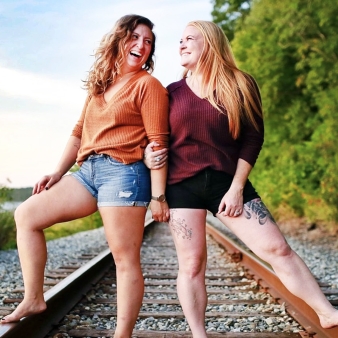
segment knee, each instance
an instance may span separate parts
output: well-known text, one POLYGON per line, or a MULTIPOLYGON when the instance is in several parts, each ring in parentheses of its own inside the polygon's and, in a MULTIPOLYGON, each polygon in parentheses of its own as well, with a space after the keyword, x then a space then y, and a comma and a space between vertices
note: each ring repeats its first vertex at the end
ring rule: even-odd
POLYGON ((270 242, 268 247, 265 250, 265 254, 267 257, 267 261, 278 258, 286 258, 292 255, 293 252, 291 248, 284 238, 279 240, 270 242))
POLYGON ((120 273, 128 272, 136 270, 141 269, 140 257, 136 254, 132 255, 129 253, 122 250, 116 250, 112 252, 114 259, 116 270, 120 273))
POLYGON ((19 229, 23 227, 30 227, 30 221, 32 218, 32 214, 29 208, 25 202, 24 202, 18 206, 14 212, 14 218, 16 225, 17 229, 19 229))
POLYGON ((190 256, 184 260, 184 263, 179 265, 179 269, 180 273, 183 273, 191 279, 203 274, 204 277, 206 263, 206 259, 204 257, 200 256, 190 256))

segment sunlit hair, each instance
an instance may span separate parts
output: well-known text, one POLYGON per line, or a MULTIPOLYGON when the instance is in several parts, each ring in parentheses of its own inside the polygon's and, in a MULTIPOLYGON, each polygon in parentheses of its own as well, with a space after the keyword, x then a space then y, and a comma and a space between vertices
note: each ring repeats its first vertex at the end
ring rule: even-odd
MULTIPOLYGON (((195 69, 191 76, 193 77, 197 74, 202 77, 202 94, 215 108, 221 112, 225 108, 228 116, 230 133, 235 140, 240 136, 240 125, 241 121, 250 121, 258 131, 258 126, 255 119, 255 113, 261 115, 260 101, 257 94, 252 78, 238 68, 228 40, 223 31, 214 22, 198 20, 187 23, 192 26, 198 29, 201 33, 204 39, 204 47, 195 69)), ((183 77, 187 77, 189 70, 184 71, 183 77)))
POLYGON ((103 36, 99 46, 94 54, 95 60, 89 72, 87 80, 85 82, 84 87, 88 92, 89 95, 95 95, 104 93, 108 86, 115 81, 118 75, 120 75, 122 65, 126 57, 125 44, 131 39, 132 33, 136 28, 140 24, 146 25, 152 32, 153 37, 150 55, 142 68, 146 70, 150 73, 152 73, 154 69, 154 60, 153 60, 155 48, 155 35, 153 31, 154 24, 148 19, 142 16, 132 14, 121 17, 115 24, 112 30, 103 36))

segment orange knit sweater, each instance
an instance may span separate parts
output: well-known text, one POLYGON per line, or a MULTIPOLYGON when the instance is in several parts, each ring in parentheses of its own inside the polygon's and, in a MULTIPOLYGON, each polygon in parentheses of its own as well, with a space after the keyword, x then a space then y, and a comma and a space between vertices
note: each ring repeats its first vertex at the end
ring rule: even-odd
POLYGON ((80 166, 84 160, 91 154, 105 154, 110 156, 123 163, 128 164, 143 159, 144 149, 149 142, 156 141, 161 145, 158 148, 168 147, 169 130, 168 123, 168 95, 166 90, 157 79, 152 76, 145 71, 141 71, 129 80, 126 85, 115 94, 109 102, 105 102, 103 94, 87 98, 80 118, 73 130, 72 135, 81 139, 81 145, 77 155, 77 162, 80 166))

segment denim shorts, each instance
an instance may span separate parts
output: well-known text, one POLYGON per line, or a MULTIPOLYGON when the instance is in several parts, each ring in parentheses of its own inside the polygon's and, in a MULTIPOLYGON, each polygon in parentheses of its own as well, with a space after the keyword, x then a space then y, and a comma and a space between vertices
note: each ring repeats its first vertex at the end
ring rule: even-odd
MULTIPOLYGON (((171 185, 167 185, 166 190, 166 197, 169 207, 174 209, 178 208, 199 209, 205 209, 211 211, 215 217, 220 203, 225 194, 229 189, 233 180, 233 176, 224 172, 218 171, 208 168, 191 177, 182 181, 171 185)), ((260 198, 256 191, 249 180, 247 180, 243 192, 243 202, 244 204, 256 198, 260 198)))
POLYGON ((97 200, 98 207, 113 206, 139 206, 148 207, 151 197, 150 172, 148 168, 144 165, 143 160, 129 164, 122 163, 105 154, 95 154, 88 157, 82 164, 79 171, 72 173, 72 176, 76 178, 97 200))

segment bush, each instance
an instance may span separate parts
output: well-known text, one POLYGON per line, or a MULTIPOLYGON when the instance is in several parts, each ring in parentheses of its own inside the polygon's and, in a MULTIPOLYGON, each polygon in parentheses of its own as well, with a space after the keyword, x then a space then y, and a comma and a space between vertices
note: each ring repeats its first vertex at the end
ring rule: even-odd
POLYGON ((8 249, 17 247, 16 246, 16 231, 15 222, 14 220, 13 213, 8 211, 1 211, 0 209, 0 250, 8 249))

